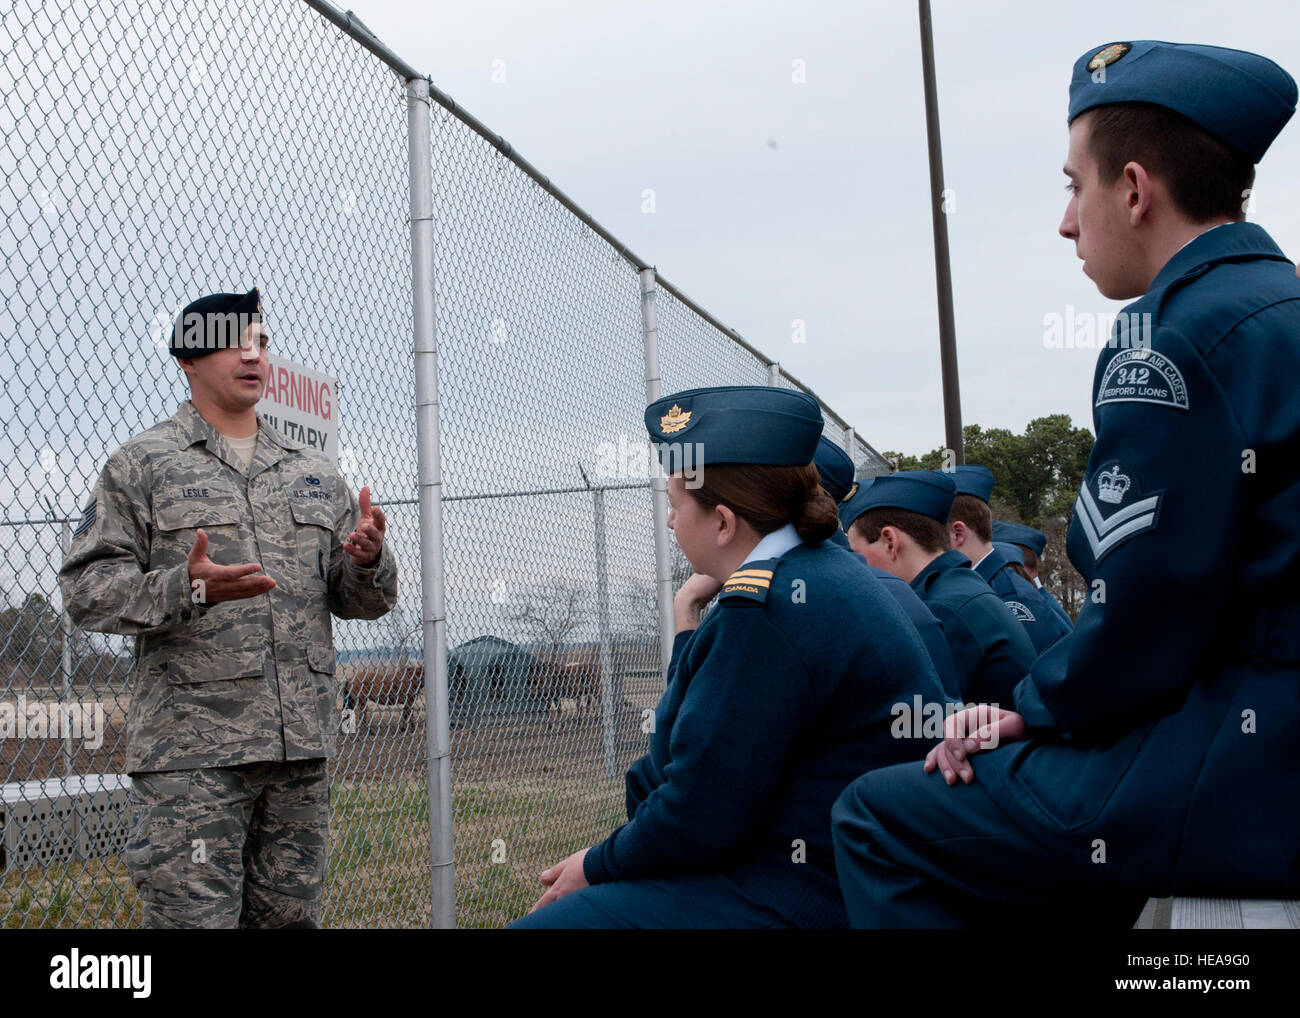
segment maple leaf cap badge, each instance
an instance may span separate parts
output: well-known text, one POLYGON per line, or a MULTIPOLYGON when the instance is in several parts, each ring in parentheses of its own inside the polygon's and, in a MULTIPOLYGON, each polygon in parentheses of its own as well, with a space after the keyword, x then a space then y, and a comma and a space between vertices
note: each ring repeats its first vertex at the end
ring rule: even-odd
POLYGON ((662 431, 666 434, 671 434, 683 430, 692 419, 692 411, 684 411, 675 403, 667 414, 661 417, 660 424, 662 431))

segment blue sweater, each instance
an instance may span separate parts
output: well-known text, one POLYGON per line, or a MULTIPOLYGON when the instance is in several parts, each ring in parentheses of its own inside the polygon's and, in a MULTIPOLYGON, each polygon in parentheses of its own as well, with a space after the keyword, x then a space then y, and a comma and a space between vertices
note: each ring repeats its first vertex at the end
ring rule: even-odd
POLYGON ((746 563, 726 585, 716 607, 696 630, 677 634, 665 692, 657 708, 648 753, 630 766, 626 779, 628 821, 587 852, 583 871, 590 884, 695 871, 725 873, 748 895, 803 927, 845 927, 848 921, 836 878, 829 809, 848 783, 869 769, 922 758, 930 744, 924 740, 891 737, 892 705, 922 700, 944 703, 944 693, 924 645, 896 601, 861 563, 829 544, 799 544, 778 560, 746 563))

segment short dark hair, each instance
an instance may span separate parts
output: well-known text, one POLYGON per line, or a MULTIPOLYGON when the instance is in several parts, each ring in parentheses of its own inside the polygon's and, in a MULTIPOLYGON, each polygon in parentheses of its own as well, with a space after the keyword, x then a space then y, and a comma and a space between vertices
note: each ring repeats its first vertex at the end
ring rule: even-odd
POLYGON ((867 510, 856 519, 850 527, 850 531, 856 530, 869 544, 879 540, 883 527, 891 526, 907 534, 925 551, 942 553, 950 549, 950 540, 946 525, 928 516, 907 510, 891 507, 882 507, 867 510))
POLYGON ((992 514, 989 505, 974 495, 966 494, 958 494, 954 500, 949 519, 949 524, 959 521, 964 523, 975 535, 980 540, 987 543, 992 542, 992 514))
POLYGON ((839 528, 837 505, 822 487, 816 469, 811 463, 798 466, 779 466, 729 463, 704 466, 701 473, 701 487, 687 489, 688 494, 708 510, 722 503, 749 523, 761 535, 766 535, 789 523, 794 525, 799 536, 804 541, 818 543, 831 537, 839 528))
POLYGON ((1110 184, 1118 178, 1129 161, 1137 162, 1166 183, 1173 201, 1188 218, 1198 223, 1222 216, 1235 220, 1243 220, 1245 199, 1254 182, 1255 169, 1251 160, 1228 147, 1182 114, 1151 103, 1129 102, 1097 106, 1080 115, 1088 117, 1090 150, 1097 163, 1100 182, 1110 184))

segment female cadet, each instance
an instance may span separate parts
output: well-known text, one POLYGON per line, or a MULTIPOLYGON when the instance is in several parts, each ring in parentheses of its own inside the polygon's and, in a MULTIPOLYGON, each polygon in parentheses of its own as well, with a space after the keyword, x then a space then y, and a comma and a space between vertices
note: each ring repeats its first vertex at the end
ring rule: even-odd
POLYGON ((649 406, 646 424, 668 476, 669 526, 695 572, 675 597, 676 634, 664 697, 658 705, 647 753, 626 772, 627 821, 597 845, 575 853, 540 876, 548 891, 515 928, 844 927, 848 917, 836 882, 829 813, 838 793, 857 776, 879 766, 921 758, 929 745, 908 731, 893 736, 894 705, 944 701, 944 695, 928 655, 901 608, 862 564, 825 541, 837 528, 835 505, 820 487, 812 459, 823 424, 816 400, 802 393, 759 386, 681 391, 649 406), (718 594, 718 604, 701 623, 701 609, 718 594))

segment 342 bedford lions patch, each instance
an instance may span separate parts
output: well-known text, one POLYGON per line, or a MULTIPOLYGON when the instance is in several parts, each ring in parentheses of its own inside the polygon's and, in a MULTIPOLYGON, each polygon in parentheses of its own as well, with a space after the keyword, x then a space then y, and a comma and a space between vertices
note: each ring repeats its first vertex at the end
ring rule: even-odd
POLYGON ((1188 395, 1182 373, 1173 361, 1159 352, 1146 348, 1125 351, 1116 355, 1107 366, 1097 389, 1095 408, 1109 403, 1132 402, 1150 403, 1169 406, 1184 410, 1189 410, 1188 395))

